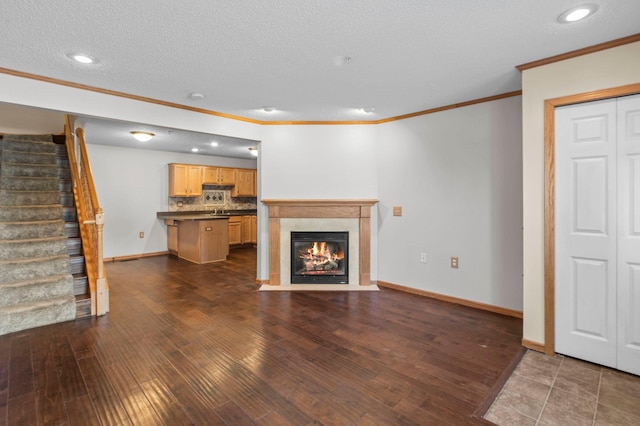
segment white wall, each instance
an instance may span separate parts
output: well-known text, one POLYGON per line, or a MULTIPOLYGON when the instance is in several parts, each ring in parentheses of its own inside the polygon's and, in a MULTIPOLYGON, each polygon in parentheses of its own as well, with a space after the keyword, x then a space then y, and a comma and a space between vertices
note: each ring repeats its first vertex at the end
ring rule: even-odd
POLYGON ((377 184, 375 164, 375 142, 377 125, 322 125, 320 126, 266 126, 261 136, 262 140, 260 151, 262 170, 262 199, 375 199, 377 194, 377 184))
POLYGON ((523 159, 524 253, 524 279, 523 283, 524 313, 523 338, 544 345, 544 160, 544 100, 601 90, 640 82, 640 42, 638 42, 523 71, 523 105, 522 114, 523 136, 523 159))
MULTIPOLYGON (((264 126, 261 136, 259 167, 260 171, 260 188, 259 199, 377 199, 377 172, 376 167, 375 142, 378 125, 294 126, 264 126)), ((268 222, 266 206, 259 204, 258 209, 259 246, 258 263, 258 279, 268 280, 268 222)), ((376 217, 372 208, 371 263, 371 279, 376 280, 377 248, 376 217)))
POLYGON ((156 218, 157 211, 168 211, 168 163, 175 162, 182 163, 255 168, 256 160, 245 160, 221 157, 114 147, 86 144, 99 202, 105 213, 104 242, 104 258, 167 251, 166 228, 162 220, 156 218), (145 235, 144 239, 139 238, 139 231, 144 231, 145 235))
MULTIPOLYGON (((292 126, 265 126, 141 102, 18 77, 0 74, 0 101, 73 113, 260 140, 259 177, 259 198, 363 198, 380 199, 381 204, 372 211, 372 278, 518 310, 519 236, 520 196, 517 157, 520 125, 518 97, 380 125, 292 126), (389 208, 394 205, 404 206, 404 216, 398 220, 389 216, 389 208), (460 255, 460 269, 454 272, 447 267, 450 255, 460 255), (417 263, 418 252, 428 252, 428 265, 417 263)), ((167 250, 164 227, 155 215, 167 206, 167 162, 199 163, 218 162, 212 157, 89 145, 88 149, 100 201, 105 210, 105 256, 110 257, 167 250), (145 231, 146 238, 138 239, 139 231, 145 231)), ((258 279, 268 278, 268 233, 266 208, 259 203, 258 279)))
POLYGON ((521 97, 504 99, 379 125, 377 166, 379 195, 378 280, 517 310, 522 310, 522 270, 521 127, 521 97), (403 215, 397 218, 392 215, 392 206, 403 206, 403 215), (450 256, 459 256, 459 269, 450 268, 450 256), (427 253, 427 264, 419 263, 420 253, 427 253))

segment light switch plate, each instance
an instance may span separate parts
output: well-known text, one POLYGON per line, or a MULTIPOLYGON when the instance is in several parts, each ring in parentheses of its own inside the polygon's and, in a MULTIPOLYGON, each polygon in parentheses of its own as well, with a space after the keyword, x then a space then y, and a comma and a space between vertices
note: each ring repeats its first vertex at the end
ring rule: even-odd
POLYGON ((393 216, 402 216, 402 207, 400 206, 394 206, 393 209, 393 216))

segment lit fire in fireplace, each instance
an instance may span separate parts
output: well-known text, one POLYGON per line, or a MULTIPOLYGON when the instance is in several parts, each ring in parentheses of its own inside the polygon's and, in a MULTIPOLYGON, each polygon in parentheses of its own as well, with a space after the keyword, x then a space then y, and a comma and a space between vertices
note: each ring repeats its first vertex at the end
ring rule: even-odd
POLYGON ((341 269, 341 265, 344 258, 344 252, 341 250, 332 251, 329 244, 325 242, 313 242, 312 245, 307 248, 299 251, 299 257, 305 267, 297 273, 302 274, 314 274, 331 273, 334 271, 341 269))

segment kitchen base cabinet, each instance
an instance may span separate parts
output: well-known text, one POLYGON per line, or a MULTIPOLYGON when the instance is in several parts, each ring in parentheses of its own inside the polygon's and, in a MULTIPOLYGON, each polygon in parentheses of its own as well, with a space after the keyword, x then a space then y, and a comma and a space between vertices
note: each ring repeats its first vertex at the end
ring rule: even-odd
POLYGON ((229 244, 233 245, 242 243, 242 216, 233 216, 229 218, 229 244))
POLYGON ((167 244, 168 252, 171 254, 177 255, 178 251, 178 226, 177 221, 171 220, 164 220, 167 227, 167 244))
POLYGON ((178 256, 183 259, 200 264, 226 260, 229 250, 229 227, 227 219, 180 221, 178 227, 178 256))

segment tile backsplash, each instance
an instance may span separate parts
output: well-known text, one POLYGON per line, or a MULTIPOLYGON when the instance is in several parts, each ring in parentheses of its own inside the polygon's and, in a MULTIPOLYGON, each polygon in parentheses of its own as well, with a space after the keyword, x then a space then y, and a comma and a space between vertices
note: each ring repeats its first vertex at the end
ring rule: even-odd
POLYGON ((229 210, 248 210, 257 208, 257 197, 231 197, 231 188, 211 185, 204 185, 203 190, 203 195, 198 197, 168 197, 168 211, 202 211, 218 209, 229 210), (178 207, 181 203, 182 207, 178 207))

